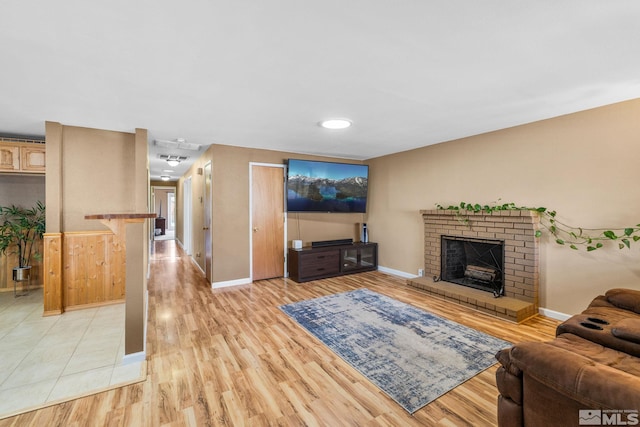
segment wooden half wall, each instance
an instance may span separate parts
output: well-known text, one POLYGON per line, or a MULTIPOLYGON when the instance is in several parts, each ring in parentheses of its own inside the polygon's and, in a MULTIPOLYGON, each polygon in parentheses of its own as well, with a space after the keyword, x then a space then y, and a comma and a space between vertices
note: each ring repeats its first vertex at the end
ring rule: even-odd
POLYGON ((75 309, 124 302, 125 298, 125 259, 124 246, 120 239, 110 231, 85 231, 81 232, 49 233, 44 236, 46 256, 45 269, 44 315, 52 315, 75 309))
POLYGON ((61 314, 63 312, 62 295, 62 233, 45 233, 43 237, 44 247, 44 267, 43 265, 44 285, 43 302, 44 308, 43 315, 45 316, 61 314))
MULTIPOLYGON (((17 254, 13 253, 13 249, 9 248, 6 254, 0 256, 0 292, 14 292, 13 273, 13 269, 18 266, 18 258, 17 254)), ((29 284, 29 288, 37 288, 42 287, 43 283, 42 274, 42 266, 43 260, 32 258, 31 265, 31 280, 29 284)), ((43 243, 39 240, 35 242, 36 246, 35 252, 41 254, 43 253, 42 247, 43 243)))

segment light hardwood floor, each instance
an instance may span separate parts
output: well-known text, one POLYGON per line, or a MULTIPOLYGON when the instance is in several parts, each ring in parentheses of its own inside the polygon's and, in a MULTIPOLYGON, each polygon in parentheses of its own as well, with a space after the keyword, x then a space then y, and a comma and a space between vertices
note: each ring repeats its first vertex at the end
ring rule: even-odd
POLYGON ((511 342, 548 340, 552 338, 558 321, 539 317, 517 325, 456 305, 429 297, 420 291, 405 285, 405 280, 378 272, 367 273, 300 284, 280 278, 212 291, 193 264, 172 241, 156 241, 149 284, 149 318, 147 343, 148 377, 145 382, 98 394, 0 421, 0 426, 218 426, 303 426, 496 426, 496 408, 495 365, 421 409, 411 416, 370 382, 277 309, 283 304, 365 287, 511 342))

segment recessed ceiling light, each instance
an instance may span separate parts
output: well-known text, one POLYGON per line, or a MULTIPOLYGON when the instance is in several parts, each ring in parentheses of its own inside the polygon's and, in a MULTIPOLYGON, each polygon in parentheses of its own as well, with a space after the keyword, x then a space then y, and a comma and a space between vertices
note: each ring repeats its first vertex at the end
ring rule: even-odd
POLYGON ((344 129, 349 127, 353 124, 350 120, 344 119, 328 119, 330 120, 325 120, 320 122, 319 125, 324 128, 337 130, 338 129, 344 129))

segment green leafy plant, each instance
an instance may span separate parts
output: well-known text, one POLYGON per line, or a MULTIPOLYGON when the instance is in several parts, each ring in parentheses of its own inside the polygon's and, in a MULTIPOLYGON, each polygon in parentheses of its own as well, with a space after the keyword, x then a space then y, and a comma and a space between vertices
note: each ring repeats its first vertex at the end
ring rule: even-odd
POLYGON ((6 207, 0 207, 0 254, 5 254, 8 250, 18 255, 19 268, 30 266, 31 259, 40 257, 36 250, 35 244, 38 239, 42 238, 45 231, 45 207, 39 200, 34 208, 24 208, 13 205, 6 207))
POLYGON ((615 229, 593 229, 571 226, 559 221, 555 210, 550 210, 545 207, 533 207, 519 206, 513 203, 485 205, 462 202, 457 205, 444 206, 437 204, 437 209, 455 211, 459 220, 465 224, 469 225, 469 217, 465 216, 465 212, 472 212, 476 213, 485 212, 489 213, 501 211, 520 210, 527 210, 537 212, 540 218, 540 225, 543 230, 536 230, 535 236, 540 238, 545 230, 552 235, 556 244, 565 245, 574 250, 579 250, 580 246, 590 252, 604 247, 604 243, 614 241, 618 243, 619 249, 630 249, 631 243, 640 241, 640 224, 630 227, 615 229))

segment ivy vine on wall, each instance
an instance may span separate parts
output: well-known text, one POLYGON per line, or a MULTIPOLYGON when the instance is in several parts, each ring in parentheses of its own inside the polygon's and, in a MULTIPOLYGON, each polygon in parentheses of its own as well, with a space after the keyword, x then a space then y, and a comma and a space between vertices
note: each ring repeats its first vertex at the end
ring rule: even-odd
POLYGON ((462 202, 458 205, 452 205, 445 207, 436 203, 437 209, 455 211, 457 218, 463 223, 469 226, 469 218, 464 212, 472 212, 476 213, 485 212, 489 213, 501 211, 520 210, 527 210, 537 212, 540 218, 540 225, 542 229, 536 230, 536 237, 541 237, 544 230, 553 236, 557 244, 567 246, 575 251, 584 248, 588 251, 592 251, 602 248, 606 242, 617 242, 619 249, 630 248, 632 242, 640 241, 640 224, 630 227, 615 229, 593 229, 571 226, 559 221, 555 210, 550 210, 545 207, 532 207, 518 206, 512 203, 485 205, 462 202))

